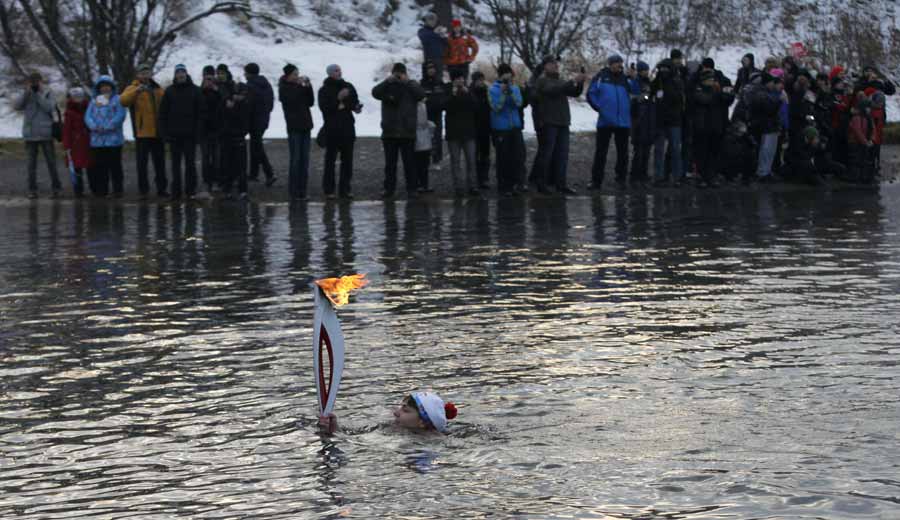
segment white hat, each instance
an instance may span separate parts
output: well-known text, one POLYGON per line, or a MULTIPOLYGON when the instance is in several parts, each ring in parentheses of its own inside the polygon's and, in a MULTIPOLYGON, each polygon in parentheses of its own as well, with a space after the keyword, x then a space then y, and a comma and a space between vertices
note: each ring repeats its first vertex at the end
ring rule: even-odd
POLYGON ((68 92, 69 96, 73 98, 84 98, 86 95, 85 90, 81 87, 72 87, 68 92))
POLYGON ((412 395, 418 409, 420 417, 426 424, 431 424, 438 432, 445 432, 447 427, 448 420, 455 418, 457 414, 456 407, 451 403, 445 403, 440 397, 433 393, 427 392, 415 392, 412 395))

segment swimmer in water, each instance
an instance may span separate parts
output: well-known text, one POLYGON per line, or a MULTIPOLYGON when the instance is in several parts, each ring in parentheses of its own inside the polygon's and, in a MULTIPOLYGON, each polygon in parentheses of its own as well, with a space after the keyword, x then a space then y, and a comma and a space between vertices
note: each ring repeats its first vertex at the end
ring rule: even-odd
MULTIPOLYGON (((394 425, 408 430, 418 432, 433 432, 446 433, 448 422, 457 416, 457 410, 453 403, 445 402, 436 394, 429 392, 415 392, 405 397, 401 402, 400 406, 393 411, 394 425)), ((319 425, 323 431, 332 434, 337 430, 337 417, 333 414, 319 417, 319 425)))

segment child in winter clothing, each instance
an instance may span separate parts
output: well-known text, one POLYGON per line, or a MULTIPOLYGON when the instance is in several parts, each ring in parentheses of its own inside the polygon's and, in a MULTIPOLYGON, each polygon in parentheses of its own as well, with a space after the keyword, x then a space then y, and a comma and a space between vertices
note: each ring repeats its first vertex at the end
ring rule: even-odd
POLYGON ((126 111, 116 93, 116 85, 112 78, 104 75, 99 77, 94 87, 94 98, 90 103, 85 115, 85 123, 90 132, 90 141, 95 161, 95 172, 97 189, 96 194, 101 195, 108 193, 110 180, 112 184, 112 197, 121 198, 123 193, 122 147, 124 143, 123 126, 126 115, 126 111))
POLYGON ((452 78, 455 73, 460 73, 466 78, 468 78, 470 65, 475 59, 479 50, 478 44, 474 37, 468 32, 463 29, 460 19, 453 19, 451 25, 451 32, 447 39, 448 45, 445 61, 448 71, 452 78))
POLYGON ((848 167, 850 180, 854 182, 869 183, 874 182, 874 165, 872 159, 872 151, 874 144, 872 139, 874 126, 871 115, 871 102, 864 95, 851 110, 851 116, 847 138, 849 157, 849 163, 848 167))
POLYGON ((728 128, 724 137, 721 156, 721 170, 728 181, 741 180, 746 183, 751 182, 756 171, 757 151, 757 141, 749 131, 746 123, 739 119, 735 119, 728 128))
POLYGON ((95 179, 92 171, 93 161, 90 144, 90 134, 85 123, 85 114, 89 104, 89 100, 84 90, 80 87, 75 87, 69 91, 64 119, 62 142, 66 155, 66 164, 68 169, 72 174, 74 192, 77 197, 81 197, 84 192, 84 185, 83 174, 87 171, 91 192, 96 195, 99 187, 95 185, 95 179))
POLYGON ((248 197, 247 192, 247 150, 246 137, 250 133, 251 117, 251 107, 248 99, 249 93, 247 85, 242 83, 237 85, 234 91, 227 97, 222 105, 222 115, 220 119, 222 124, 222 163, 224 176, 223 183, 223 190, 228 198, 232 198, 232 188, 237 181, 240 198, 245 201, 248 197))
POLYGON ((428 113, 425 101, 419 101, 417 108, 417 120, 415 150, 414 158, 417 184, 419 193, 429 193, 433 191, 429 187, 428 171, 429 167, 436 124, 428 119, 428 113))

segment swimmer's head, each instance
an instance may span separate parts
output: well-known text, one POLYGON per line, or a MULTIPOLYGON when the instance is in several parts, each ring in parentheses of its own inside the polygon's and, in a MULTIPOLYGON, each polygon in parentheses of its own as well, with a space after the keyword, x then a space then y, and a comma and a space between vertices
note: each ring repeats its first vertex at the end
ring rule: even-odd
POLYGON ((394 411, 395 423, 401 427, 413 430, 435 430, 441 432, 446 432, 448 421, 456 417, 457 411, 453 403, 445 403, 438 395, 428 392, 416 392, 404 398, 399 407, 394 411))

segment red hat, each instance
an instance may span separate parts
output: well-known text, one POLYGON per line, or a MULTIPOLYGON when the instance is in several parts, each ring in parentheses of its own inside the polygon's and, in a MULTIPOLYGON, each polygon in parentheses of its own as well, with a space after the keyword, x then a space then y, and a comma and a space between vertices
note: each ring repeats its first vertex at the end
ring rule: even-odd
POLYGON ((868 97, 870 97, 877 92, 877 89, 873 87, 869 87, 863 90, 864 94, 868 97))
POLYGON ((836 77, 842 74, 845 69, 841 66, 837 65, 833 67, 832 68, 829 74, 829 80, 831 81, 836 77))
POLYGON ((457 27, 461 27, 461 22, 459 19, 455 19, 451 21, 451 26, 455 28, 457 27))

